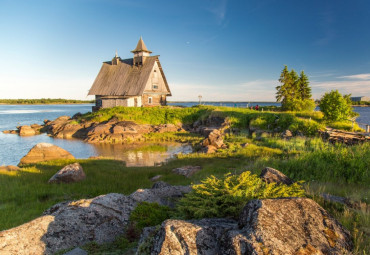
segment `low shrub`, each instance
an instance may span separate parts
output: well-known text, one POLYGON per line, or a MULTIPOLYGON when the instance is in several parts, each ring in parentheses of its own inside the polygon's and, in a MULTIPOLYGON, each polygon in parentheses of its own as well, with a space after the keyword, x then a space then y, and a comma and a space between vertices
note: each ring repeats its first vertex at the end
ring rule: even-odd
POLYGON ((256 199, 274 198, 283 197, 301 197, 305 195, 303 188, 299 183, 295 183, 289 186, 282 184, 271 183, 269 184, 264 181, 256 175, 248 171, 236 175, 227 174, 222 178, 219 179, 214 176, 211 176, 204 180, 199 184, 192 186, 192 191, 179 201, 177 208, 181 216, 188 218, 221 217, 230 217, 237 218, 242 208, 249 200, 256 199))
POLYGON ((158 205, 160 204, 156 203, 141 202, 132 212, 130 216, 130 222, 134 224, 136 228, 140 231, 145 227, 153 226, 161 224, 166 219, 170 218, 171 214, 173 211, 172 209, 166 206, 158 205))

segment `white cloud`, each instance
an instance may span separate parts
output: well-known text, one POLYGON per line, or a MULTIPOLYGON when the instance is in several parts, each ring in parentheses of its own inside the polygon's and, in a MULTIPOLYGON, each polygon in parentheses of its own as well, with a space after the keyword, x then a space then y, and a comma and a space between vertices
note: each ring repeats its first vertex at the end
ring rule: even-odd
POLYGON ((357 74, 355 75, 341 76, 337 78, 350 79, 365 80, 370 80, 370 73, 367 73, 363 74, 357 74))
POLYGON ((275 87, 278 85, 276 80, 255 80, 239 84, 221 85, 214 86, 203 84, 190 84, 172 83, 171 85, 172 97, 168 99, 171 101, 198 101, 198 95, 202 95, 203 101, 242 101, 246 102, 251 101, 275 101, 275 87))
POLYGON ((351 94, 354 96, 365 96, 370 95, 370 80, 354 80, 350 81, 331 81, 319 82, 315 81, 311 82, 311 85, 313 90, 313 94, 314 98, 320 98, 324 93, 329 91, 332 90, 337 90, 342 94, 351 94))

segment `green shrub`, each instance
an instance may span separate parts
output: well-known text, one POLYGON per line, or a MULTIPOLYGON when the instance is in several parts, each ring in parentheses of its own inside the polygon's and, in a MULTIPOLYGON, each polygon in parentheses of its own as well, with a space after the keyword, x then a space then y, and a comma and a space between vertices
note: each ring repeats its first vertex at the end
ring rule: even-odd
POLYGON ((332 90, 332 91, 325 93, 323 97, 320 100, 320 101, 319 105, 320 109, 324 114, 325 119, 333 121, 345 120, 351 117, 357 116, 356 115, 356 114, 353 110, 351 105, 352 103, 349 97, 351 95, 347 95, 343 96, 337 91, 339 90, 332 90))
POLYGON ((323 125, 313 120, 299 119, 298 118, 295 122, 290 125, 288 129, 294 133, 302 132, 304 135, 309 136, 313 136, 317 134, 318 130, 322 129, 325 127, 323 125))
POLYGON ((164 220, 168 219, 173 211, 172 209, 166 206, 158 205, 160 204, 156 203, 141 202, 132 212, 130 216, 130 222, 132 222, 139 231, 140 231, 145 227, 153 226, 161 224, 164 220))
POLYGON ((290 186, 282 184, 279 185, 275 183, 267 183, 257 176, 248 171, 247 171, 237 175, 226 174, 223 178, 219 179, 214 176, 209 177, 201 182, 201 184, 193 185, 192 188, 193 190, 180 200, 177 208, 181 215, 187 218, 221 217, 230 217, 237 218, 242 208, 249 200, 256 199, 287 197, 299 197, 304 196, 304 191, 300 184, 296 183, 290 186))

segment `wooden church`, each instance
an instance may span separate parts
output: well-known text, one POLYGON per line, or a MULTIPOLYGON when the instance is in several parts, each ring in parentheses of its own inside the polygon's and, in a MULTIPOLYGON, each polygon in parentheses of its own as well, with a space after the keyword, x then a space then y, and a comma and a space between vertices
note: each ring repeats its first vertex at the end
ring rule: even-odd
POLYGON ((141 37, 136 47, 132 52, 134 54, 133 58, 126 59, 122 59, 116 54, 114 58, 110 61, 104 62, 88 94, 89 95, 95 95, 96 103, 92 111, 96 111, 101 108, 106 108, 118 106, 138 107, 145 106, 157 106, 166 105, 166 97, 172 95, 159 60, 159 56, 149 56, 152 52, 148 50, 141 37))

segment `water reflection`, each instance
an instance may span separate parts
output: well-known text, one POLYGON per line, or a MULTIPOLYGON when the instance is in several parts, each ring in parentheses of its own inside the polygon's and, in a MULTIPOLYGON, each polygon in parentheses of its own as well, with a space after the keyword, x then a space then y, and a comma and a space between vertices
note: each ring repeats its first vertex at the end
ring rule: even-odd
POLYGON ((153 166, 160 165, 164 162, 166 162, 170 159, 175 157, 176 154, 182 153, 186 154, 192 152, 192 148, 190 145, 177 143, 147 143, 143 144, 119 144, 121 145, 103 144, 93 145, 96 151, 96 154, 102 157, 113 158, 113 159, 122 160, 126 162, 126 166, 132 167, 135 166, 153 166))

